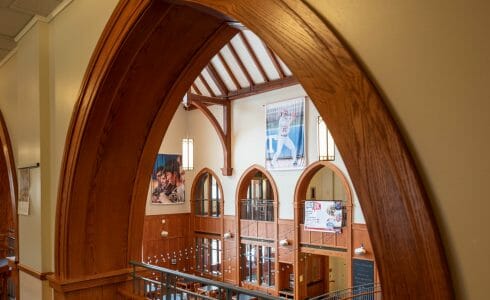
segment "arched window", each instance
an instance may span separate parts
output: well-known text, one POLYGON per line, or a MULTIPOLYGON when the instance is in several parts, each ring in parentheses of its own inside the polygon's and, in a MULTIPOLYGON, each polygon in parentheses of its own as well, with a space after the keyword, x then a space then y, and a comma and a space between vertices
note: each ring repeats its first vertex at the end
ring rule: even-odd
POLYGON ((201 216, 220 217, 222 208, 222 203, 221 186, 219 182, 213 174, 209 171, 205 170, 201 174, 197 179, 197 184, 194 190, 193 201, 194 199, 194 211, 195 215, 201 216))
POLYGON ((257 171, 249 181, 245 200, 240 198, 241 212, 240 218, 243 220, 268 221, 274 221, 275 218, 274 213, 274 202, 272 188, 271 184, 267 177, 260 171, 257 171))

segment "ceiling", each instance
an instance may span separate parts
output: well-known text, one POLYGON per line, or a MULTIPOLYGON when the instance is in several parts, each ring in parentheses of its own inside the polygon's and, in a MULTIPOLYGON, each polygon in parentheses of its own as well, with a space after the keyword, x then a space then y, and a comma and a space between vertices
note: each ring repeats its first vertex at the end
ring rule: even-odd
POLYGON ((15 37, 20 33, 29 22, 32 19, 36 16, 48 17, 55 7, 56 8, 63 0, 0 0, 0 61, 12 50, 16 47, 15 37))
POLYGON ((225 101, 241 98, 262 92, 290 85, 298 84, 292 73, 282 60, 251 31, 243 27, 215 56, 214 56, 193 83, 187 96, 192 100, 198 100, 210 104, 216 104, 216 101, 225 101))
MULTIPOLYGON (((240 30, 211 60, 194 82, 188 94, 202 99, 208 97, 217 100, 231 100, 297 83, 291 72, 278 56, 269 48, 251 31, 240 25, 240 30)), ((63 2, 71 2, 66 0, 0 0, 0 63, 16 46, 16 39, 33 18, 38 17, 44 18, 49 20, 54 9, 63 2)))

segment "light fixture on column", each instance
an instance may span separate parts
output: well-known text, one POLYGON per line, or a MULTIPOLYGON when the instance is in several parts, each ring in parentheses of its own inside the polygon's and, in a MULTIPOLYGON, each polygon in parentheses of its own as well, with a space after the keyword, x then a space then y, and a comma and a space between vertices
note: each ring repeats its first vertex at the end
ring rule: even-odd
POLYGON ((182 140, 182 164, 183 170, 193 170, 194 166, 193 165, 193 139, 189 138, 185 138, 183 139, 182 140))
POLYGON ((289 241, 287 239, 283 239, 279 241, 279 245, 282 246, 287 246, 289 245, 289 241))
POLYGON ((335 146, 333 138, 330 133, 323 119, 319 115, 318 120, 318 141, 317 139, 318 144, 319 160, 327 161, 331 161, 335 160, 335 146))

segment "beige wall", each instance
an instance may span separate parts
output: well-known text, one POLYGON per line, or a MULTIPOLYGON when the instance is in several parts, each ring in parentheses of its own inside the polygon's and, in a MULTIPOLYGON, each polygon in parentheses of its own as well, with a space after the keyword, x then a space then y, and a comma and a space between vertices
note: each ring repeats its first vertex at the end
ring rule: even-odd
MULTIPOLYGON (((490 86, 487 81, 490 76, 490 41, 488 37, 490 2, 484 0, 424 1, 394 1, 382 0, 362 1, 308 0, 333 26, 354 50, 383 93, 388 104, 399 123, 415 156, 431 198, 448 254, 457 294, 459 299, 485 299, 487 273, 490 268, 486 254, 490 250, 487 220, 490 207, 486 185, 490 178, 490 141, 487 136, 490 131, 490 86)), ((49 40, 49 113, 43 109, 41 114, 38 104, 43 98, 45 84, 42 78, 35 78, 40 64, 42 70, 43 60, 33 48, 45 47, 27 36, 20 44, 16 55, 0 67, 0 104, 11 133, 17 166, 36 158, 48 162, 49 177, 42 177, 42 187, 49 186, 47 198, 41 201, 50 205, 50 224, 35 222, 20 229, 35 232, 40 225, 53 228, 55 201, 60 167, 66 132, 73 107, 91 53, 116 0, 76 0, 49 25, 49 32, 45 38, 49 40), (49 147, 41 145, 37 127, 49 137, 49 147), (30 120, 24 113, 26 108, 36 111, 30 120), (39 148, 50 153, 45 160, 39 148), (39 123, 49 126, 48 134, 39 123), (44 119, 48 113, 49 123, 44 119)), ((21 240, 21 248, 36 249, 30 242, 21 240)), ((32 264, 40 268, 42 262, 33 257, 32 264)), ((54 243, 52 236, 43 245, 54 243)))
MULTIPOLYGON (((13 56, 0 66, 0 108, 6 120, 12 143, 16 167, 22 167, 41 162, 41 168, 31 169, 31 203, 29 216, 19 216, 19 237, 20 263, 38 272, 54 271, 54 232, 57 188, 67 128, 87 64, 104 26, 116 4, 117 0, 84 0, 73 2, 50 23, 38 22, 22 37, 13 56)), ((20 281, 22 299, 51 299, 51 290, 46 282, 42 283, 36 278, 21 272, 20 281)))
POLYGON ((485 0, 423 1, 394 1, 382 0, 362 1, 308 0, 333 26, 354 50, 384 94, 387 102, 403 130, 418 164, 428 190, 444 241, 457 294, 459 299, 488 299, 487 283, 490 264, 486 257, 490 250, 490 236, 488 232, 488 221, 490 206, 488 199, 488 182, 490 178, 490 141, 489 137, 490 127, 490 58, 489 19, 490 2, 485 0))

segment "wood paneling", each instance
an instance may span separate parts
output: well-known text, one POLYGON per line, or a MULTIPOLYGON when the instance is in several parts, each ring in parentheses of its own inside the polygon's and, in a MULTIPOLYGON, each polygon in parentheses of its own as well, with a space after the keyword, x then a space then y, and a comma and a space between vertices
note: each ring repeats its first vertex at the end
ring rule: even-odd
POLYGON ((224 233, 231 232, 232 237, 228 239, 224 239, 223 248, 223 281, 233 284, 237 284, 238 273, 236 261, 237 261, 237 251, 236 249, 237 245, 237 241, 235 224, 235 216, 224 216, 224 233))
POLYGON ((278 258, 279 262, 290 263, 292 264, 294 261, 294 251, 295 247, 294 238, 294 220, 281 220, 281 218, 278 222, 278 235, 277 239, 280 240, 287 239, 290 245, 284 246, 278 246, 278 258))
POLYGON ((195 216, 194 219, 194 226, 193 230, 197 232, 204 232, 208 233, 221 234, 222 230, 221 228, 222 226, 222 222, 220 218, 206 217, 195 216))
POLYGON ((192 265, 193 257, 191 250, 194 244, 191 232, 190 223, 191 216, 187 213, 181 214, 146 216, 143 234, 143 261, 156 265, 168 268, 182 271, 189 270, 192 265), (162 230, 168 232, 168 237, 162 237, 161 235, 162 230))
POLYGON ((329 120, 329 128, 342 155, 361 202, 379 265, 384 299, 407 299, 412 298, 453 299, 453 294, 446 259, 428 198, 409 152, 390 113, 376 89, 347 50, 322 19, 302 1, 284 0, 271 1, 229 0, 207 0, 183 1, 215 9, 219 13, 207 14, 205 9, 176 5, 176 1, 121 0, 104 31, 87 70, 67 135, 65 153, 60 177, 56 232, 55 277, 61 280, 84 277, 127 267, 128 259, 140 259, 145 206, 148 189, 148 177, 163 136, 183 96, 202 69, 232 35, 220 13, 231 16, 255 32, 289 67, 311 98, 323 118, 329 120))
POLYGON ((352 234, 352 240, 353 240, 352 244, 354 249, 359 247, 363 245, 367 252, 363 255, 357 255, 353 252, 353 257, 363 259, 375 260, 373 248, 372 247, 370 238, 366 224, 353 224, 352 229, 353 233, 352 234))

